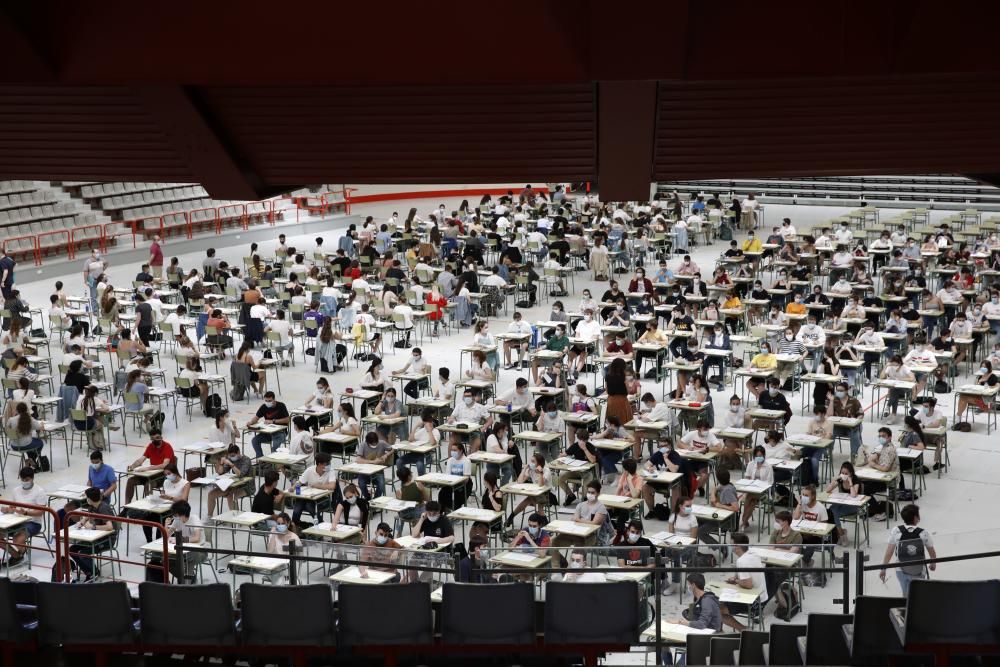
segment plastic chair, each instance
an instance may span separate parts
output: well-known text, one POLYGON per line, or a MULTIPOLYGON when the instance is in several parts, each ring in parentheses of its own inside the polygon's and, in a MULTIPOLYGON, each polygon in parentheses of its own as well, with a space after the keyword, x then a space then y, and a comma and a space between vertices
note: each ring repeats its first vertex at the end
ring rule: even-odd
POLYGON ((507 646, 533 644, 536 638, 534 589, 532 585, 527 583, 497 584, 480 584, 444 583, 441 613, 441 633, 443 643, 456 645, 471 644, 507 646), (488 607, 495 618, 491 623, 483 624, 475 615, 468 612, 472 609, 482 609, 488 607))
POLYGON ((925 579, 915 579, 911 583, 905 609, 892 609, 889 615, 905 652, 934 652, 939 660, 953 654, 994 654, 1000 651, 1000 581, 933 581, 925 579))
POLYGON ((771 625, 766 657, 768 666, 781 665, 792 665, 801 666, 802 662, 797 647, 797 638, 806 634, 807 630, 807 625, 787 625, 775 623, 771 625))
POLYGON ((905 606, 908 600, 904 597, 893 597, 859 596, 855 601, 853 623, 842 625, 842 634, 849 652, 851 665, 863 665, 867 662, 881 665, 885 663, 885 657, 891 655, 901 655, 903 651, 899 638, 893 629, 889 614, 890 609, 905 606))
POLYGON ((80 585, 59 583, 39 582, 37 586, 38 639, 41 646, 62 646, 63 650, 73 651, 120 652, 134 650, 137 636, 133 620, 130 595, 125 582, 105 582, 80 585), (100 610, 99 613, 82 613, 82 610, 100 610))
POLYGON ((182 647, 198 647, 200 651, 213 646, 228 647, 236 645, 236 633, 230 587, 225 584, 178 585, 144 582, 139 585, 141 631, 143 644, 162 647, 177 652, 183 652, 182 647))
POLYGON ((623 582, 582 584, 563 582, 548 582, 546 592, 544 635, 546 644, 633 644, 638 641, 639 629, 639 589, 633 582, 623 582))
POLYGON ((839 665, 848 664, 851 658, 849 649, 840 630, 854 619, 851 614, 824 614, 815 612, 808 615, 807 622, 807 634, 797 638, 797 646, 804 665, 839 665))
POLYGON ((376 586, 357 584, 342 584, 337 587, 339 608, 338 641, 341 646, 346 647, 369 645, 414 645, 431 644, 433 640, 432 614, 429 585, 423 582, 404 584, 391 584, 376 586))
MULTIPOLYGON (((741 648, 741 641, 739 636, 722 636, 702 635, 710 639, 708 665, 734 665, 736 662, 734 653, 741 648)), ((690 637, 699 635, 689 635, 690 637)))
POLYGON ((738 665, 763 665, 767 663, 764 656, 764 647, 769 643, 769 632, 763 632, 744 630, 740 636, 739 654, 738 665))
POLYGON ((258 650, 274 647, 277 654, 296 653, 296 649, 288 647, 334 647, 336 642, 334 609, 330 587, 325 584, 298 586, 279 586, 245 583, 240 587, 241 607, 241 636, 243 644, 258 650), (296 609, 296 614, 275 614, 275 609, 296 609))

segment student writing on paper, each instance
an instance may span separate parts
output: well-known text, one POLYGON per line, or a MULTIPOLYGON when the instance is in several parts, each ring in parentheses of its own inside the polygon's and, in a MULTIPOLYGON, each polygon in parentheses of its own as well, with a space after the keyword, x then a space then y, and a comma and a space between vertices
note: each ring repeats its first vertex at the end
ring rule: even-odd
MULTIPOLYGON (((575 440, 565 451, 560 453, 560 457, 568 456, 578 461, 585 461, 591 464, 596 464, 598 455, 597 450, 590 442, 590 436, 588 431, 584 429, 577 429, 575 440)), ((558 481, 560 488, 565 495, 564 506, 572 506, 578 498, 570 486, 570 481, 579 480, 580 484, 585 485, 593 478, 593 467, 589 466, 583 470, 569 470, 561 472, 558 476, 558 481)))
MULTIPOLYGON (((552 483, 551 474, 546 465, 546 461, 542 454, 536 451, 532 456, 528 464, 523 467, 517 482, 523 484, 527 483, 551 487, 552 483)), ((507 527, 512 526, 517 515, 524 511, 530 506, 536 512, 543 512, 545 507, 550 504, 556 504, 557 500, 551 490, 544 495, 537 497, 523 497, 504 523, 507 527)))
MULTIPOLYGON (((102 495, 99 489, 92 487, 85 492, 85 501, 81 509, 90 515, 76 518, 76 523, 79 528, 90 530, 115 530, 117 525, 108 518, 115 516, 114 510, 102 495)), ((72 559, 84 574, 87 581, 92 580, 95 574, 94 560, 88 556, 110 549, 111 538, 107 537, 92 543, 72 543, 69 548, 72 559)))
MULTIPOLYGON (((411 443, 438 446, 441 441, 441 433, 436 426, 434 411, 429 408, 422 410, 420 421, 410 434, 409 439, 411 443)), ((418 475, 424 475, 426 463, 426 457, 424 453, 404 451, 401 456, 397 456, 396 469, 398 476, 402 468, 412 465, 416 466, 418 475)))
MULTIPOLYGON (((842 465, 838 476, 827 485, 826 492, 831 493, 845 493, 855 498, 859 495, 860 484, 855 474, 854 466, 849 461, 845 461, 842 465)), ((844 547, 848 545, 847 531, 842 528, 841 521, 842 517, 857 514, 860 507, 853 505, 831 504, 830 511, 834 519, 838 545, 844 547)))
MULTIPOLYGON (((298 481, 305 487, 333 491, 333 502, 338 502, 340 498, 340 488, 335 472, 330 464, 331 460, 330 453, 320 452, 315 455, 315 464, 307 468, 300 477, 298 481)), ((293 503, 293 511, 292 518, 294 524, 298 525, 302 512, 309 508, 311 513, 318 519, 317 502, 296 498, 293 503)))
MULTIPOLYGON (((808 485, 802 488, 799 502, 793 510, 793 521, 799 521, 803 520, 824 523, 828 522, 827 506, 817 501, 815 485, 808 485)), ((806 546, 803 550, 803 563, 808 566, 812 566, 812 558, 816 548, 806 546)), ((822 544, 824 540, 818 536, 803 534, 802 539, 803 543, 809 545, 822 544)))
MULTIPOLYGON (((387 465, 389 459, 392 455, 392 450, 389 443, 380 437, 377 432, 369 431, 356 450, 355 462, 363 464, 387 465)), ((375 496, 377 497, 385 495, 385 473, 381 471, 371 475, 358 475, 358 484, 360 488, 362 497, 366 500, 370 500, 369 484, 373 484, 375 488, 375 496)))
MULTIPOLYGON (((687 575, 686 582, 693 601, 689 607, 683 612, 683 618, 678 618, 667 620, 671 623, 688 626, 694 629, 709 629, 717 632, 722 630, 722 616, 718 599, 714 593, 705 590, 706 582, 703 574, 695 572, 687 575)), ((668 665, 668 660, 663 662, 668 665)))
MULTIPOLYGON (((678 444, 678 449, 704 455, 710 451, 721 451, 721 441, 711 432, 708 421, 704 419, 699 419, 696 424, 696 428, 688 432, 683 436, 678 444)), ((709 465, 708 461, 692 460, 688 459, 688 465, 697 478, 697 484, 700 495, 704 495, 704 487, 708 482, 709 465)))
MULTIPOLYGON (((370 568, 375 571, 391 573, 396 575, 386 583, 396 583, 407 578, 409 571, 398 572, 392 565, 400 560, 402 546, 393 537, 393 533, 388 523, 381 522, 377 525, 375 533, 371 540, 366 541, 365 546, 372 548, 362 551, 362 560, 381 564, 383 565, 370 568)), ((362 578, 369 578, 369 568, 359 564, 358 569, 362 578)))
MULTIPOLYGON (((167 502, 188 501, 191 488, 189 482, 181 476, 175 463, 170 463, 164 470, 163 484, 160 490, 160 498, 167 502)), ((128 517, 162 523, 167 515, 161 513, 149 512, 141 510, 128 510, 128 517)), ((147 543, 153 541, 153 527, 143 525, 143 530, 147 543)))
MULTIPOLYGON (((692 499, 686 496, 680 496, 674 505, 672 514, 668 523, 668 531, 676 535, 698 539, 699 529, 698 519, 694 514, 692 499)), ((666 556, 670 558, 675 568, 679 568, 683 562, 688 562, 696 555, 696 547, 668 547, 665 551, 666 556)), ((675 569, 672 573, 672 584, 665 590, 667 594, 675 592, 682 576, 675 569)))
MULTIPOLYGON (((234 444, 228 447, 226 456, 214 464, 216 473, 219 475, 228 474, 238 479, 250 476, 252 464, 250 458, 242 454, 239 446, 234 444)), ((213 486, 208 493, 208 517, 212 519, 218 499, 226 498, 228 509, 235 510, 239 499, 254 492, 252 479, 250 483, 237 486, 232 486, 225 490, 213 486)))
POLYGON ((450 521, 442 513, 442 507, 439 502, 432 500, 426 503, 424 511, 413 528, 411 534, 417 538, 426 538, 427 542, 436 545, 451 545, 455 540, 454 532, 450 521))
MULTIPOLYGON (((546 402, 535 423, 536 430, 545 433, 557 433, 561 434, 565 431, 566 425, 558 410, 554 401, 546 398, 546 402)), ((540 451, 547 460, 554 458, 558 450, 558 442, 537 442, 535 445, 537 451, 540 451)))
MULTIPOLYGON (((149 431, 150 441, 142 455, 126 468, 130 472, 135 471, 162 470, 170 463, 175 462, 176 458, 170 443, 163 440, 162 433, 159 429, 154 428, 149 431), (143 464, 148 461, 147 466, 143 464)), ((131 503, 135 493, 135 487, 140 484, 144 485, 148 494, 149 488, 147 479, 131 475, 126 483, 125 504, 131 503)))
POLYGON ((472 471, 472 464, 466 453, 465 444, 455 439, 450 442, 449 457, 441 463, 442 473, 467 477, 465 483, 457 486, 442 487, 438 495, 438 499, 446 512, 464 506, 469 496, 473 492, 472 471))
MULTIPOLYGON (((648 473, 668 472, 685 474, 687 469, 686 461, 674 450, 672 440, 668 438, 660 438, 657 447, 643 466, 648 473)), ((644 518, 648 520, 655 517, 654 511, 656 486, 648 482, 644 484, 642 493, 647 512, 644 518)), ((681 495, 681 484, 671 486, 671 498, 667 499, 668 508, 681 495)))
POLYGON ((655 548, 651 541, 643 535, 642 523, 636 519, 628 522, 625 534, 625 542, 623 546, 616 548, 618 567, 652 568, 654 564, 653 555, 655 548))
MULTIPOLYGON (((638 474, 637 463, 635 459, 630 458, 622 461, 622 473, 616 482, 614 495, 637 499, 642 497, 644 484, 644 478, 638 474)), ((630 516, 629 510, 617 509, 614 512, 614 524, 618 533, 623 533, 630 516)))
POLYGON ((368 501, 361 497, 356 484, 349 484, 344 488, 342 500, 337 504, 331 524, 335 527, 340 524, 344 524, 354 527, 362 527, 361 533, 341 542, 348 544, 358 544, 367 539, 368 533, 367 529, 368 525, 369 507, 368 501))

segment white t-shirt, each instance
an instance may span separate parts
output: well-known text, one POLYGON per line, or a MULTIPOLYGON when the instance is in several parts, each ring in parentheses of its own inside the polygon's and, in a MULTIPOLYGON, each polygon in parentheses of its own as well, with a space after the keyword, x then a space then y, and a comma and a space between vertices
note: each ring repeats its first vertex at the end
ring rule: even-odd
POLYGON ((464 457, 460 460, 456 460, 450 457, 442 462, 442 468, 445 473, 453 475, 457 475, 470 476, 472 473, 472 467, 470 459, 468 457, 464 457))
POLYGON ((321 475, 319 474, 315 465, 314 465, 307 468, 300 477, 299 480, 302 485, 309 486, 314 486, 318 484, 326 484, 330 482, 330 477, 333 470, 332 466, 328 465, 325 472, 321 475))
POLYGON ((184 488, 189 485, 188 481, 179 475, 178 476, 178 480, 172 483, 167 479, 165 477, 163 484, 163 494, 175 498, 182 494, 184 488))
MULTIPOLYGON (((758 556, 753 554, 748 551, 737 558, 736 565, 737 569, 764 568, 763 563, 758 556)), ((768 596, 763 572, 744 573, 751 578, 753 588, 761 590, 758 598, 762 603, 768 601, 768 596)), ((740 579, 745 579, 746 577, 737 572, 736 577, 740 579)))
MULTIPOLYGON (((20 503, 31 504, 43 506, 47 506, 48 502, 48 495, 42 487, 37 482, 33 484, 32 488, 26 490, 22 488, 18 480, 12 490, 12 496, 14 501, 20 503)), ((42 517, 31 517, 32 522, 42 524, 42 517)))
MULTIPOLYGON (((804 519, 820 522, 828 522, 828 515, 826 507, 824 504, 817 501, 813 507, 806 507, 800 503, 799 506, 801 513, 800 517, 804 519)), ((795 527, 795 522, 793 521, 793 530, 795 527)))
POLYGON ((598 340, 601 336, 601 329, 596 320, 591 319, 590 321, 582 320, 576 324, 576 337, 585 340, 598 340))
POLYGON ((314 443, 312 435, 308 430, 297 431, 293 431, 289 445, 289 453, 296 455, 308 455, 313 453, 314 449, 314 443))
POLYGON ((286 320, 272 320, 268 326, 271 332, 278 333, 281 345, 288 345, 290 341, 290 334, 291 324, 286 320))
MULTIPOLYGON (((422 425, 415 429, 411 436, 413 442, 419 443, 430 442, 430 436, 425 428, 422 425)), ((432 429, 434 438, 435 441, 440 444, 441 440, 440 431, 436 428, 432 429)))
MULTIPOLYGON (((899 524, 891 530, 888 543, 891 545, 897 545, 903 537, 899 524)), ((929 531, 925 529, 922 529, 919 535, 919 539, 924 543, 925 550, 934 547, 931 535, 929 531)), ((909 526, 911 534, 914 526, 909 526)), ((915 539, 911 536, 905 539, 915 539)))
POLYGON ((686 448, 698 451, 705 451, 711 446, 716 446, 720 443, 716 435, 708 431, 704 437, 696 430, 691 430, 680 439, 686 448))

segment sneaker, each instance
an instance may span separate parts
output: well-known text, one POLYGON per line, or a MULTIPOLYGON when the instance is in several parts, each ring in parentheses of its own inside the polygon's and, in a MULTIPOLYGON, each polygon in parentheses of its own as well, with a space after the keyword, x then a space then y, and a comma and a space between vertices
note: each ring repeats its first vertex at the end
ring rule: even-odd
POLYGON ((577 499, 574 493, 570 493, 566 498, 562 506, 568 507, 573 505, 577 499))
POLYGON ((938 469, 944 468, 942 464, 938 462, 939 463, 934 463, 931 469, 935 471, 940 470, 938 469))
POLYGON ((678 587, 676 583, 672 583, 665 587, 661 591, 661 595, 665 597, 672 595, 677 592, 678 587))
POLYGON ((843 532, 838 540, 838 546, 842 547, 847 548, 849 544, 848 537, 846 532, 843 532))
POLYGON ((873 521, 877 522, 881 522, 886 520, 886 514, 884 513, 880 513, 882 514, 877 514, 871 517, 873 521))

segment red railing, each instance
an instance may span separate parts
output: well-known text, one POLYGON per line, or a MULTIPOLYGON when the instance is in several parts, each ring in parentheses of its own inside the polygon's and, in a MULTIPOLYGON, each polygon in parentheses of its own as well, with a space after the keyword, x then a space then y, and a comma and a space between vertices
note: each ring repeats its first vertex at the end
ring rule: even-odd
MULTIPOLYGON (((63 562, 60 549, 61 545, 59 539, 53 540, 54 548, 49 550, 47 543, 45 547, 35 547, 30 538, 24 544, 26 549, 36 549, 53 554, 54 558, 53 570, 54 574, 53 580, 58 581, 64 578, 63 562)), ((28 509, 41 512, 50 516, 51 525, 54 534, 58 525, 58 514, 50 507, 17 502, 9 500, 0 500, 0 507, 28 509)), ((7 550, 8 544, 7 536, 17 531, 13 528, 7 530, 3 539, 0 539, 0 544, 7 550)), ((38 517, 39 523, 43 523, 42 517, 38 517)))
POLYGON ((103 226, 98 224, 79 227, 75 227, 70 230, 70 245, 72 248, 73 255, 75 255, 76 249, 81 246, 85 242, 98 242, 100 251, 104 252, 103 226), (87 236, 86 231, 90 229, 95 230, 95 234, 91 236, 87 236))
POLYGON ((47 244, 43 243, 42 239, 49 237, 64 236, 66 245, 68 258, 72 260, 75 256, 75 249, 72 240, 71 230, 66 229, 41 233, 37 235, 37 247, 40 254, 43 249, 50 248, 59 248, 62 242, 57 243, 47 244))
MULTIPOLYGON (((135 565, 143 565, 149 567, 162 569, 164 583, 169 583, 169 538, 163 525, 156 522, 122 516, 107 516, 89 512, 84 509, 69 511, 65 517, 62 535, 62 556, 64 560, 61 572, 65 574, 65 581, 69 582, 72 569, 70 562, 74 555, 96 561, 106 561, 111 562, 113 568, 115 563, 135 565), (98 523, 110 521, 116 524, 136 525, 149 527, 160 531, 163 545, 161 565, 151 564, 118 558, 98 553, 93 554, 85 552, 74 554, 71 550, 70 532, 72 518, 90 519, 98 523)), ((57 548, 56 558, 59 563, 59 539, 55 539, 57 548)))
POLYGON ((36 235, 25 235, 8 238, 3 240, 2 245, 5 253, 13 256, 22 253, 26 255, 30 252, 32 256, 34 265, 39 265, 41 261, 38 244, 38 239, 36 235), (32 243, 30 250, 20 249, 9 249, 9 244, 22 240, 28 240, 32 243))
POLYGON ((246 229, 254 222, 275 224, 278 219, 285 219, 287 214, 294 209, 297 223, 299 206, 296 199, 285 197, 279 199, 258 201, 181 211, 120 221, 76 227, 4 239, 0 244, 9 254, 31 254, 35 266, 42 264, 42 249, 57 250, 61 246, 57 243, 42 244, 42 239, 65 236, 67 257, 72 260, 85 243, 92 247, 96 246, 104 253, 121 238, 131 237, 133 249, 137 248, 137 238, 147 242, 155 233, 165 236, 171 233, 182 233, 192 239, 195 227, 214 227, 215 233, 219 235, 227 224, 237 224, 246 229), (21 240, 29 240, 31 248, 13 250, 13 244, 21 240), (209 216, 195 221, 196 213, 210 212, 209 216))

